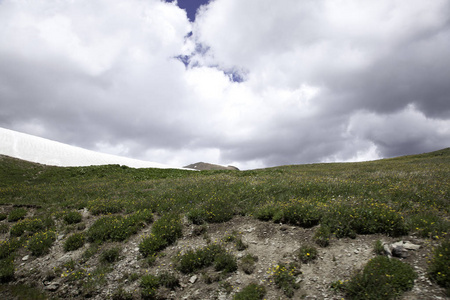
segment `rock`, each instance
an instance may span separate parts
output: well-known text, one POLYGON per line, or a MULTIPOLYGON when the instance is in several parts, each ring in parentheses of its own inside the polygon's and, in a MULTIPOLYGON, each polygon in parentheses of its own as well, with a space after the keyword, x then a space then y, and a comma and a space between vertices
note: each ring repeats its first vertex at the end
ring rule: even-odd
POLYGON ((390 248, 388 244, 383 244, 383 248, 386 255, 388 256, 392 256, 392 253, 390 248))
POLYGON ((51 282, 50 284, 44 287, 45 290, 52 291, 56 291, 59 287, 59 283, 57 282, 51 282))
POLYGON ((198 278, 197 275, 193 275, 189 280, 190 283, 193 284, 197 281, 198 278))
POLYGON ((288 226, 284 225, 283 224, 280 228, 280 231, 284 231, 288 230, 288 226))
POLYGON ((410 242, 407 242, 403 244, 403 247, 408 250, 417 250, 422 246, 414 244, 410 242))
POLYGON ((29 255, 27 255, 23 257, 22 260, 23 261, 25 261, 29 259, 29 255))
POLYGON ((398 246, 392 249, 392 255, 395 257, 403 258, 407 258, 409 256, 408 254, 408 250, 407 250, 402 246, 398 246))

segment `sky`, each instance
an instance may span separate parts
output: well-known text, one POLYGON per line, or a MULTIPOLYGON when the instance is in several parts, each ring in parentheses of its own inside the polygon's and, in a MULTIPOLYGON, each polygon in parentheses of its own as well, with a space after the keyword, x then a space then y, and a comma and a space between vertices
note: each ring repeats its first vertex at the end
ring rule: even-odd
POLYGON ((178 166, 182 166, 201 161, 236 166, 242 170, 290 164, 343 161, 360 161, 427 152, 450 147, 450 0, 282 0, 214 0, 210 1, 110 0, 0 0, 0 127, 23 132, 96 151, 178 166), (198 9, 187 6, 195 2, 198 9))

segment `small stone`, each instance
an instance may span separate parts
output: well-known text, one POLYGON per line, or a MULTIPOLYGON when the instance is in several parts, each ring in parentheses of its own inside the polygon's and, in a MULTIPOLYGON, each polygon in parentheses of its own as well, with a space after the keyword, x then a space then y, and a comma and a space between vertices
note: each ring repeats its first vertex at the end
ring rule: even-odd
POLYGON ((197 281, 198 278, 197 275, 193 275, 189 280, 190 283, 193 284, 197 281))
POLYGON ((402 246, 398 246, 394 248, 393 247, 392 254, 395 257, 403 258, 407 258, 409 256, 408 254, 408 250, 407 250, 402 246))
POLYGON ((23 257, 22 260, 23 261, 25 261, 29 259, 29 255, 27 255, 23 257))
POLYGON ((139 251, 139 248, 137 247, 135 248, 134 249, 135 252, 139 251))
POLYGON ((59 287, 59 283, 55 282, 53 282, 43 288, 46 290, 51 291, 56 291, 59 287))

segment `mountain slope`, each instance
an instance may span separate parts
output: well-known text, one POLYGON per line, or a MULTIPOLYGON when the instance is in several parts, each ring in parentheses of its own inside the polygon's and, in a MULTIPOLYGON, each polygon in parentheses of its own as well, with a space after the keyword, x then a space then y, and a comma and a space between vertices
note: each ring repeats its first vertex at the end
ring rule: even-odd
POLYGON ((2 128, 0 128, 0 154, 9 156, 32 162, 48 165, 69 167, 70 166, 82 166, 99 165, 118 164, 136 168, 177 168, 168 165, 134 159, 108 154, 100 153, 46 139, 2 128))

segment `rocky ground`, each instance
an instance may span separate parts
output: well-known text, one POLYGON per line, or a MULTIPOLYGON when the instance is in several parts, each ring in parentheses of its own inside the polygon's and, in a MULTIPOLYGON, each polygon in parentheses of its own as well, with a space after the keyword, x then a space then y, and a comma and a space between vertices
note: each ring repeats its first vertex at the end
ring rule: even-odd
MULTIPOLYGON (((134 299, 140 299, 139 277, 148 273, 157 274, 166 270, 176 274, 180 279, 180 286, 173 291, 161 289, 160 294, 169 299, 232 299, 233 295, 248 284, 254 282, 264 285, 267 291, 265 299, 288 299, 271 281, 269 269, 281 262, 295 262, 294 252, 304 244, 313 244, 312 239, 316 227, 308 229, 269 222, 262 222, 250 217, 236 216, 233 220, 220 224, 210 224, 203 228, 191 224, 185 220, 183 236, 176 244, 164 250, 151 267, 140 254, 138 247, 143 235, 150 232, 151 224, 124 243, 104 243, 97 253, 84 263, 80 263, 83 254, 89 245, 76 251, 65 253, 62 245, 68 235, 60 233, 49 254, 37 258, 32 256, 24 249, 20 250, 16 258, 16 281, 10 284, 23 284, 35 286, 44 291, 50 297, 65 299, 80 299, 84 298, 107 299, 120 287, 133 294, 134 299), (239 260, 246 254, 250 253, 259 257, 253 273, 248 275, 239 267, 238 271, 221 278, 213 269, 209 268, 195 274, 184 275, 174 269, 174 257, 187 249, 200 247, 212 243, 220 241, 234 232, 249 246, 244 251, 237 251, 232 243, 223 243, 239 260), (101 251, 116 246, 121 247, 120 260, 114 264, 108 273, 104 274, 104 280, 96 286, 87 289, 82 280, 69 282, 66 277, 61 277, 62 266, 72 261, 85 271, 85 275, 95 272, 101 251)), ((343 295, 330 289, 330 284, 335 281, 348 279, 370 259, 374 257, 373 247, 375 240, 380 240, 389 245, 400 240, 420 246, 417 250, 405 250, 404 258, 398 258, 412 265, 419 275, 412 290, 404 294, 400 299, 446 299, 443 289, 428 280, 426 276, 427 257, 437 242, 410 236, 395 239, 382 235, 360 235, 353 239, 332 239, 330 245, 325 248, 318 247, 319 257, 313 262, 301 265, 301 273, 295 279, 301 285, 292 299, 343 299, 343 295)), ((87 229, 96 218, 84 210, 84 221, 87 229)), ((6 299, 10 296, 7 290, 2 290, 6 299)), ((0 238, 7 238, 5 234, 0 238)))

